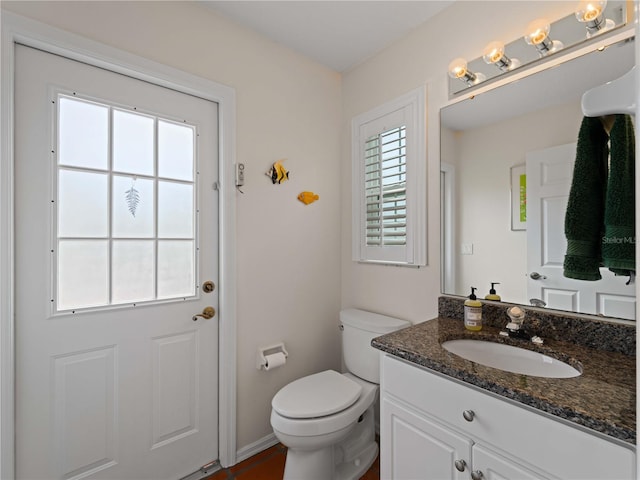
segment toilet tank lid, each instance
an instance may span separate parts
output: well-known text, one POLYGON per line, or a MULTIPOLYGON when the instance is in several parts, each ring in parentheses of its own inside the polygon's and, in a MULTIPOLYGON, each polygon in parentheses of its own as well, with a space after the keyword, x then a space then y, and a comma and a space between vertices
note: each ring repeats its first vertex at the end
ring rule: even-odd
POLYGON ((376 333, 384 334, 410 326, 410 322, 401 319, 359 309, 351 308, 340 311, 340 319, 342 323, 355 328, 376 333))

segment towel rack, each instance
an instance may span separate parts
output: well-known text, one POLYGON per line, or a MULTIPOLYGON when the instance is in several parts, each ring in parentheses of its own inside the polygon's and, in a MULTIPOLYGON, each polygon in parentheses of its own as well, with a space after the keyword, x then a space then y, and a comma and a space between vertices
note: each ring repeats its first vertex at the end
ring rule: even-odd
POLYGON ((635 65, 631 70, 619 78, 588 90, 583 94, 581 103, 583 114, 588 117, 593 117, 612 114, 628 114, 635 115, 636 111, 637 81, 637 68, 635 65))

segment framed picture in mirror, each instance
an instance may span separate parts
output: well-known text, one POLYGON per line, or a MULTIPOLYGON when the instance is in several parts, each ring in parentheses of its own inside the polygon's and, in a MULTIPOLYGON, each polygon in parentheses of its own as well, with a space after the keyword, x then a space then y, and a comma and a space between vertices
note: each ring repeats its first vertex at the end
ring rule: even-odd
POLYGON ((526 172, 525 165, 524 164, 511 167, 511 223, 511 230, 515 231, 520 230, 526 230, 526 172))

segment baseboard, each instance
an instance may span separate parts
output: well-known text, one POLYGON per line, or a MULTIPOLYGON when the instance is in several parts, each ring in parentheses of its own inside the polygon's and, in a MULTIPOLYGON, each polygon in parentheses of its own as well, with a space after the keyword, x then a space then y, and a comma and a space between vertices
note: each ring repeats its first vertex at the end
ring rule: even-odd
POLYGON ((240 462, 277 444, 278 440, 273 433, 272 433, 240 449, 236 453, 236 463, 240 463, 240 462))

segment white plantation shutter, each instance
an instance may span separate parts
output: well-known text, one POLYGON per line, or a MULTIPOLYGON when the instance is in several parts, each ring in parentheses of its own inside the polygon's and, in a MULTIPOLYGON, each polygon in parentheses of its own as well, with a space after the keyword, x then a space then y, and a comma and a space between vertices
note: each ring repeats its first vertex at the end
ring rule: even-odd
POLYGON ((374 136, 367 140, 365 146, 365 194, 366 216, 366 246, 396 245, 406 245, 406 126, 401 126, 374 136))
POLYGON ((388 263, 404 265, 424 265, 426 256, 426 179, 424 97, 424 90, 419 90, 353 119, 353 218, 354 222, 353 257, 355 261, 388 263))

